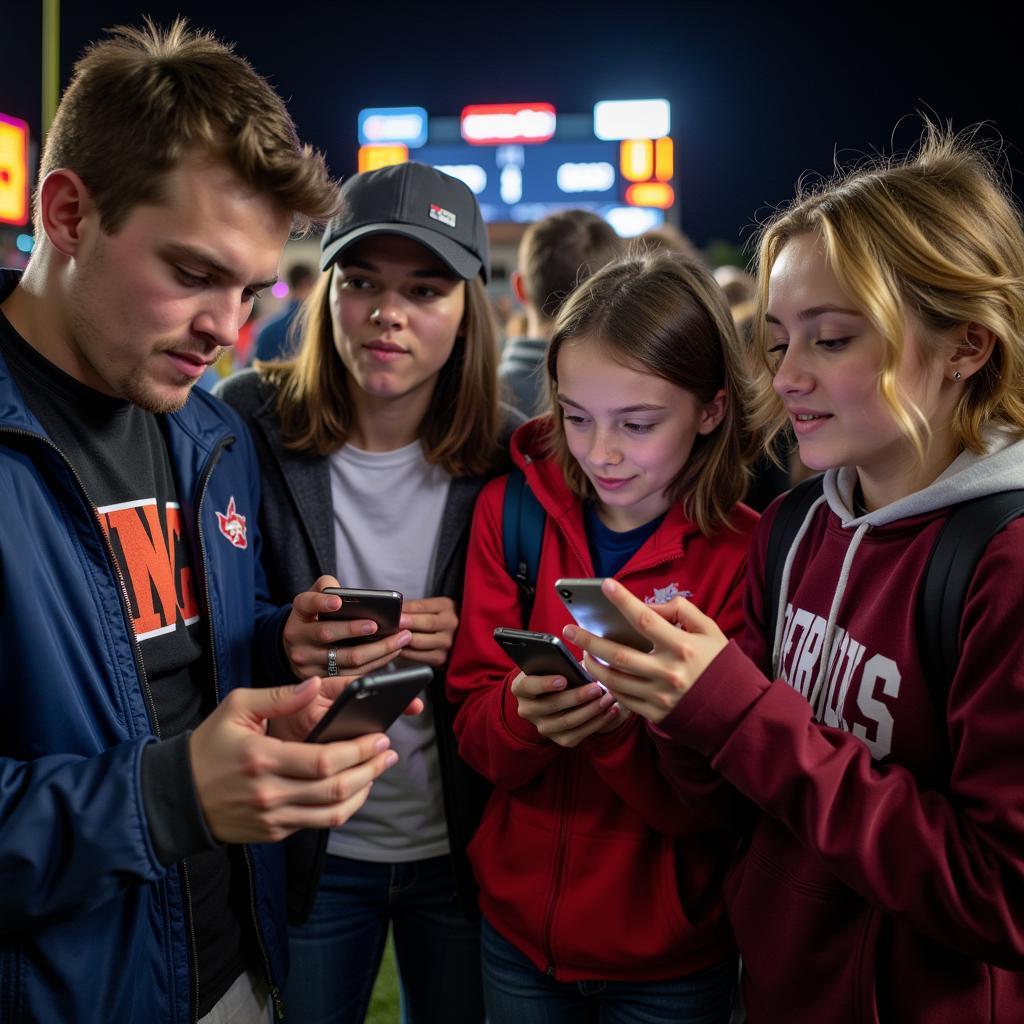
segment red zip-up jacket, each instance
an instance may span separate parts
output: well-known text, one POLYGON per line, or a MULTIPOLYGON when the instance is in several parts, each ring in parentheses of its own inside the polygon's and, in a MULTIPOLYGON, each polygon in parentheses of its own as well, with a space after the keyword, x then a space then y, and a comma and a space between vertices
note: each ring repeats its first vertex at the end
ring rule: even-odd
MULTIPOLYGON (((738 809, 735 796, 695 755, 686 771, 677 764, 674 788, 664 778, 656 744, 635 715, 612 733, 591 736, 571 750, 540 737, 532 724, 520 718, 509 686, 519 672, 491 636, 497 626, 522 627, 518 592, 503 563, 502 506, 507 477, 485 485, 474 513, 460 626, 448 672, 448 694, 460 704, 454 725, 461 756, 495 786, 468 852, 481 888, 480 905, 489 922, 539 968, 566 982, 591 979, 649 981, 679 976, 720 962, 735 948, 723 911, 720 883, 736 842, 729 824, 738 809)), ((743 505, 736 508, 733 529, 705 538, 677 505, 616 577, 639 597, 653 599, 684 592, 734 634, 741 626, 746 550, 757 516, 743 505)), ((545 421, 530 421, 513 435, 513 456, 548 515, 530 628, 558 635, 571 618, 553 589, 557 577, 593 577, 581 502, 570 494, 557 464, 528 454, 540 450, 545 421)))
POLYGON ((767 511, 755 540, 746 595, 748 627, 741 643, 728 645, 655 732, 669 772, 674 749, 687 767, 695 749, 711 758, 713 767, 762 809, 748 847, 726 880, 726 901, 744 966, 744 998, 750 1024, 974 1024, 1024 1021, 1024 519, 1016 520, 989 543, 968 589, 960 632, 961 658, 948 692, 924 679, 915 627, 918 588, 949 503, 1001 488, 993 475, 1002 468, 1004 487, 1024 487, 1024 441, 995 459, 963 457, 972 474, 961 486, 957 473, 904 501, 914 515, 880 510, 858 520, 822 505, 811 517, 808 532, 794 552, 775 682, 771 682, 772 630, 764 621, 764 566, 774 507, 767 511), (809 699, 823 657, 827 667, 815 712, 809 699), (835 601, 837 629, 829 643, 826 622, 835 601), (858 548, 846 558, 858 531, 858 548))

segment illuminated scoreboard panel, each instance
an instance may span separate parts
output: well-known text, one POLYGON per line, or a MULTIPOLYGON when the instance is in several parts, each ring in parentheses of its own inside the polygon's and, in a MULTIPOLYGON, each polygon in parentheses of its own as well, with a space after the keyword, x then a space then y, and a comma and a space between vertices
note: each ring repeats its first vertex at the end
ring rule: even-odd
POLYGON ((621 235, 636 235, 661 223, 675 203, 673 142, 669 135, 669 106, 667 100, 603 101, 595 105, 594 116, 558 114, 549 103, 492 104, 465 106, 461 118, 429 117, 422 107, 366 109, 359 118, 360 172, 412 159, 429 164, 463 180, 474 193, 488 222, 531 222, 559 209, 587 208, 607 218, 621 235))
POLYGON ((617 170, 619 144, 610 142, 551 142, 540 145, 471 146, 467 144, 427 145, 415 152, 415 159, 433 165, 465 181, 474 192, 487 221, 531 221, 558 208, 584 208, 596 210, 623 205, 625 187, 617 170))
POLYGON ((22 120, 0 113, 0 223, 20 225, 27 223, 29 214, 28 199, 28 148, 29 136, 27 123, 22 120))

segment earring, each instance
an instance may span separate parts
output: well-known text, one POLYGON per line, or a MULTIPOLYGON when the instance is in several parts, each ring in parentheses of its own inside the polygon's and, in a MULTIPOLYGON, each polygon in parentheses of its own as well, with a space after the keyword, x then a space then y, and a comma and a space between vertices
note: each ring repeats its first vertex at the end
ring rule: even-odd
POLYGON ((962 373, 958 370, 954 372, 953 377, 954 381, 958 381, 959 382, 962 378, 962 373))

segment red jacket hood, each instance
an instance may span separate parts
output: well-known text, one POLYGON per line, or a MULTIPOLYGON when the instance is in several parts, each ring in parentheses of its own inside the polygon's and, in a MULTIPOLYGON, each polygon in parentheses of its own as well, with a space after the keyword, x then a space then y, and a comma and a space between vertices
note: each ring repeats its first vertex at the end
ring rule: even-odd
MULTIPOLYGON (((548 515, 580 551, 588 550, 583 517, 583 504, 570 490, 560 466, 551 453, 549 440, 553 426, 551 414, 532 419, 518 427, 511 437, 511 453, 514 464, 522 470, 532 491, 548 515)), ((668 529, 660 529, 647 543, 643 564, 653 564, 673 557, 682 551, 691 537, 700 532, 698 526, 684 514, 681 502, 674 502, 670 507, 664 521, 668 529)), ((749 529, 753 522, 750 511, 744 506, 737 506, 737 513, 743 529, 749 529)), ((641 568, 635 562, 632 568, 641 568)))

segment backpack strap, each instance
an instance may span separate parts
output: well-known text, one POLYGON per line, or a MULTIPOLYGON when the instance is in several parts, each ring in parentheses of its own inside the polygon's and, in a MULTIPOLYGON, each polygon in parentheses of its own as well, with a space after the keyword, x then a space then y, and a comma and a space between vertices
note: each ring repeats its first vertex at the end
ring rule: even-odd
POLYGON ((503 547, 506 570, 518 586, 524 628, 528 626, 534 600, 546 515, 542 507, 530 488, 521 469, 515 467, 509 474, 503 501, 503 547))
POLYGON ((917 611, 918 646, 927 685, 938 708, 943 709, 960 657, 960 626, 966 594, 979 560, 990 540, 1014 519, 1024 515, 1024 490, 1014 490, 984 496, 957 505, 945 522, 933 546, 919 593, 917 611))
POLYGON ((782 499, 771 527, 766 556, 764 587, 764 597, 765 627, 770 646, 775 634, 776 622, 779 609, 778 605, 786 557, 795 537, 811 506, 823 494, 823 477, 818 475, 796 485, 786 493, 782 499))

